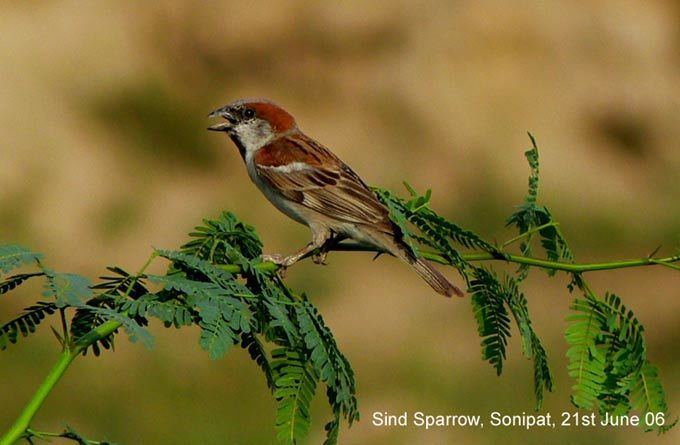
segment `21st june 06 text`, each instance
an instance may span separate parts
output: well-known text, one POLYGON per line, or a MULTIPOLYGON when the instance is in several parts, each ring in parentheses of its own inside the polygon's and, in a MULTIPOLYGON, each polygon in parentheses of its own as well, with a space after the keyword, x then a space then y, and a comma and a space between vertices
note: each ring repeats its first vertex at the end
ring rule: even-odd
POLYGON ((496 410, 485 415, 467 414, 433 414, 420 411, 395 413, 376 411, 372 413, 371 422, 374 427, 418 427, 426 430, 434 428, 502 428, 515 427, 529 430, 539 428, 598 427, 605 428, 638 427, 654 428, 664 426, 666 421, 664 413, 647 412, 643 415, 632 414, 626 415, 616 415, 606 414, 600 417, 594 413, 585 413, 565 411, 555 415, 551 413, 544 413, 540 414, 523 412, 519 414, 502 413, 496 410))

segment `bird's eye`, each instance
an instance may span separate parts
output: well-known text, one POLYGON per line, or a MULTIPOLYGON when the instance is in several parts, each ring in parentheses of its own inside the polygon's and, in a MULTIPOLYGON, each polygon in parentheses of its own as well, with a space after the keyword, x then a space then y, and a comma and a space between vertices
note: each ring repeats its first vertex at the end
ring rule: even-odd
POLYGON ((244 110, 243 115, 246 119, 252 119, 255 115, 255 111, 252 109, 248 108, 244 110))

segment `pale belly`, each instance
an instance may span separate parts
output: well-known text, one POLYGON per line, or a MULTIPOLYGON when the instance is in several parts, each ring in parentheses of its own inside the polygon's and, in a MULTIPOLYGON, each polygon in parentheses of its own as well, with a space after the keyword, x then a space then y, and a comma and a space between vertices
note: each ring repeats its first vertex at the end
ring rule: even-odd
POLYGON ((301 206, 300 206, 285 199, 277 192, 273 189, 264 181, 260 178, 249 159, 246 159, 248 174, 253 182, 264 195, 276 208, 289 217, 298 222, 305 225, 309 225, 308 218, 305 218, 302 212, 301 206))

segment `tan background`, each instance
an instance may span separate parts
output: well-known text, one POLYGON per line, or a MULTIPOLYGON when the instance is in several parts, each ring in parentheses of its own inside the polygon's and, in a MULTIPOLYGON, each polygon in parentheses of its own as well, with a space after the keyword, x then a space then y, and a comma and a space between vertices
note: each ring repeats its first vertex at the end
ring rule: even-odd
MULTIPOLYGON (((0 14, 0 242, 19 242, 44 252, 50 266, 95 277, 110 263, 136 270, 154 247, 176 247, 199 220, 228 208, 257 227, 269 252, 291 251, 307 241, 308 231, 276 212, 249 181, 234 147, 222 135, 205 132, 207 112, 239 97, 266 96, 286 106, 309 134, 324 142, 372 184, 398 190, 404 178, 420 189, 434 188, 433 207, 457 222, 498 241, 513 236, 502 225, 526 190, 526 130, 534 132, 541 147, 541 200, 551 208, 580 261, 644 256, 659 245, 669 254, 680 241, 680 5, 672 1, 506 2, 502 1, 362 2, 48 2, 3 1, 0 14)), ((521 358, 518 339, 512 338, 507 369, 500 379, 480 358, 479 341, 468 301, 439 299, 403 265, 387 257, 372 263, 369 254, 339 253, 323 269, 308 262, 289 271, 291 285, 306 290, 322 312, 356 370, 362 421, 341 434, 341 444, 486 443, 679 443, 680 428, 661 438, 635 429, 569 429, 527 432, 522 429, 379 429, 370 425, 372 411, 486 414, 494 409, 514 414, 533 410, 530 363, 521 358)), ((120 337, 116 353, 77 361, 46 403, 33 425, 54 431, 67 422, 90 436, 126 444, 199 443, 272 444, 275 407, 260 374, 241 349, 214 363, 197 346, 196 330, 165 330, 154 324, 158 346, 151 352, 120 337)), ((677 346, 680 277, 669 269, 651 268, 592 274, 594 288, 618 292, 646 326, 650 358, 659 365, 674 416, 680 413, 680 365, 677 346)), ((571 410, 563 333, 570 300, 564 275, 551 280, 536 271, 527 288, 536 329, 546 343, 556 379, 556 392, 547 396, 545 412, 571 410)), ((0 429, 5 430, 54 361, 57 347, 45 326, 37 335, 3 352, 0 364, 0 429)), ((39 289, 0 300, 2 321, 37 297, 39 289)), ((319 393, 309 443, 319 443, 328 412, 319 393)))

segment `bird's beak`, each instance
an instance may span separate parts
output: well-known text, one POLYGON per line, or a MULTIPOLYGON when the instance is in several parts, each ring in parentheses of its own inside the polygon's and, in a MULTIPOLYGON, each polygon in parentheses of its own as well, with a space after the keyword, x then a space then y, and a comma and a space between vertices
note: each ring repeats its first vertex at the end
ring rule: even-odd
POLYGON ((213 131, 227 132, 232 129, 234 125, 237 121, 234 115, 230 113, 226 107, 223 107, 212 112, 207 116, 211 118, 221 117, 227 121, 216 124, 211 126, 206 129, 213 131))

